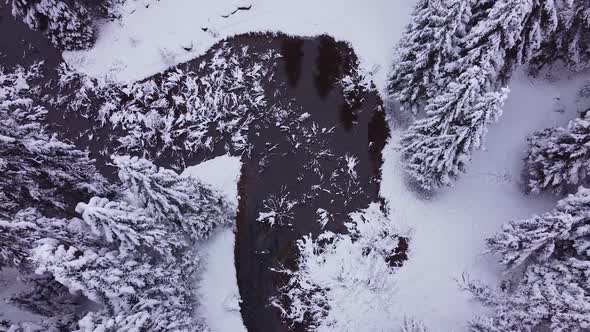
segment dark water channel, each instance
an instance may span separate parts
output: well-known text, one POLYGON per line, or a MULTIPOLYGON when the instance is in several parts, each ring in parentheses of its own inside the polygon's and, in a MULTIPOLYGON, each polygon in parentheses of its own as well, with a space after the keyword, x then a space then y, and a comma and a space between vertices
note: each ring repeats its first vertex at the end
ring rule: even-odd
POLYGON ((241 310, 248 331, 267 331, 306 330, 305 324, 290 326, 282 320, 278 309, 269 305, 269 299, 279 295, 277 289, 286 284, 285 275, 271 270, 283 267, 296 268, 297 253, 296 241, 309 234, 316 236, 326 230, 345 232, 344 223, 349 221, 348 214, 368 206, 369 202, 378 201, 381 159, 381 151, 389 134, 381 107, 381 101, 376 93, 358 90, 355 100, 348 103, 338 82, 347 74, 354 70, 355 56, 349 47, 326 36, 310 39, 302 39, 283 36, 272 41, 270 46, 279 48, 282 55, 275 78, 277 85, 287 87, 281 98, 292 101, 291 108, 294 112, 288 116, 287 124, 277 127, 272 123, 260 124, 251 129, 249 138, 253 147, 252 154, 243 157, 243 167, 239 187, 240 200, 238 216, 235 254, 238 280, 242 301, 241 310), (283 198, 295 205, 272 227, 258 220, 261 212, 267 212, 270 198, 283 198), (323 230, 318 220, 317 209, 327 210, 331 217, 323 230), (347 157, 356 159, 353 176, 348 172, 347 157))
MULTIPOLYGON (((280 310, 270 305, 270 299, 279 296, 278 289, 286 284, 286 276, 272 269, 296 268, 297 254, 296 241, 309 234, 316 236, 326 230, 345 233, 344 223, 349 221, 348 214, 368 206, 370 202, 379 201, 380 168, 382 163, 381 153, 389 133, 382 109, 382 102, 377 93, 359 88, 349 93, 347 98, 339 82, 347 75, 354 74, 356 57, 350 47, 327 36, 305 39, 279 35, 244 35, 228 39, 227 43, 237 47, 246 46, 262 50, 273 49, 280 54, 272 78, 263 83, 268 104, 278 116, 257 118, 250 126, 248 133, 249 152, 241 152, 243 166, 239 186, 240 195, 235 252, 238 283, 242 301, 241 311, 247 330, 255 332, 284 331, 290 330, 303 331, 307 329, 306 324, 291 325, 283 320, 280 310), (261 214, 273 210, 280 212, 273 226, 259 220, 261 214), (320 208, 329 213, 328 222, 322 227, 317 213, 320 208)), ((45 60, 44 80, 48 81, 57 77, 54 70, 61 60, 61 56, 40 33, 30 31, 25 25, 14 20, 7 5, 0 1, 0 66, 9 67, 20 64, 25 66, 39 60, 45 60)), ((92 120, 78 114, 63 113, 48 106, 50 126, 63 137, 89 150, 103 173, 112 178, 113 174, 106 157, 98 151, 114 151, 114 133, 107 128, 96 129, 92 120), (93 131, 94 140, 85 139, 82 133, 93 131)), ((222 148, 223 142, 210 151, 196 153, 186 160, 192 164, 229 152, 234 154, 238 152, 222 148)), ((181 65, 189 69, 198 68, 200 63, 212 57, 210 52, 202 57, 181 65)), ((164 155, 155 162, 163 166, 173 165, 174 161, 164 155)))

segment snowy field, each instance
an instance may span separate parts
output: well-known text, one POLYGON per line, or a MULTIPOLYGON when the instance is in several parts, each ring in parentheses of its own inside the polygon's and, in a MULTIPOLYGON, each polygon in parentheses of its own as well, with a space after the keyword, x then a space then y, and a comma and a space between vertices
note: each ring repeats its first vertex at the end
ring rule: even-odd
MULTIPOLYGON (((411 234, 410 259, 399 271, 396 293, 391 295, 399 321, 408 316, 421 320, 433 331, 464 331, 466 322, 482 311, 479 305, 458 289, 455 279, 466 273, 494 284, 502 276, 493 257, 483 255, 484 239, 500 229, 500 225, 512 219, 522 218, 551 209, 556 201, 553 197, 526 196, 522 194, 520 175, 527 135, 538 129, 565 124, 579 111, 575 96, 583 80, 579 77, 555 77, 551 80, 530 78, 521 73, 512 80, 510 95, 499 123, 491 127, 487 139, 487 151, 477 152, 467 174, 463 175, 454 188, 444 189, 431 199, 425 199, 408 190, 403 179, 397 148, 398 131, 384 151, 382 193, 390 205, 392 221, 411 234)), ((361 59, 363 68, 372 73, 376 83, 382 91, 395 45, 402 33, 415 0, 372 0, 370 6, 367 2, 351 0, 298 1, 254 0, 203 1, 187 0, 129 1, 121 21, 107 23, 102 26, 96 45, 88 51, 68 52, 63 55, 70 65, 91 76, 106 77, 122 82, 138 80, 161 71, 168 67, 201 55, 216 42, 228 36, 253 31, 278 31, 290 34, 307 36, 325 33, 349 42, 361 59), (251 8, 234 12, 239 6, 251 8)), ((214 331, 229 332, 245 330, 239 316, 238 295, 233 258, 234 235, 232 230, 223 230, 214 236, 203 249, 206 271, 198 284, 207 305, 198 311, 214 331)), ((239 172, 239 160, 223 157, 186 170, 222 190, 230 197, 237 197, 236 183, 239 172)))
POLYGON ((350 42, 361 60, 363 68, 374 73, 376 82, 381 88, 384 84, 392 57, 394 46, 409 19, 408 15, 415 0, 372 0, 368 3, 356 0, 309 0, 291 1, 269 0, 131 0, 126 3, 121 21, 109 22, 101 27, 96 45, 88 51, 66 52, 63 56, 69 64, 91 76, 108 77, 121 82, 135 81, 162 71, 168 67, 194 58, 203 54, 218 41, 232 35, 256 31, 281 32, 294 35, 311 36, 326 33, 338 39, 350 42), (249 6, 250 10, 235 10, 249 6))
MULTIPOLYGON (((203 243, 198 244, 198 251, 201 256, 203 269, 198 281, 198 291, 201 303, 206 304, 198 306, 197 315, 203 318, 212 332, 234 332, 246 331, 241 318, 239 303, 240 299, 234 261, 234 249, 235 235, 232 227, 219 230, 203 243)), ((237 208, 238 202, 237 184, 239 179, 241 164, 239 158, 226 156, 222 156, 188 168, 182 174, 186 176, 193 176, 212 186, 226 196, 231 203, 237 208)))

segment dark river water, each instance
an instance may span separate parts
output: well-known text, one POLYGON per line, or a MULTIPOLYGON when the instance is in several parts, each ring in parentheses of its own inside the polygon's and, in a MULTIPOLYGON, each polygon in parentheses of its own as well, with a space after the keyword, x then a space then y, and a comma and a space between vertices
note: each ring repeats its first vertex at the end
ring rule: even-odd
MULTIPOLYGON (((254 148, 250 156, 243 157, 243 167, 239 187, 240 201, 237 224, 237 234, 235 251, 238 280, 242 301, 241 309, 246 326, 251 331, 285 331, 290 326, 280 318, 280 310, 269 305, 269 299, 279 295, 277 289, 286 284, 285 275, 271 270, 283 267, 296 268, 297 252, 296 241, 309 234, 318 235, 325 230, 343 232, 350 212, 366 207, 370 202, 379 200, 378 196, 382 148, 389 133, 381 108, 381 101, 376 93, 360 92, 355 102, 348 103, 338 82, 347 74, 354 70, 355 56, 346 44, 337 42, 326 36, 310 39, 302 39, 283 36, 272 40, 269 46, 278 48, 282 55, 277 71, 275 84, 286 86, 286 92, 279 97, 294 101, 291 108, 297 111, 290 115, 286 129, 272 125, 258 126, 249 133, 254 148), (261 212, 265 212, 269 197, 284 197, 295 204, 281 223, 272 227, 257 220, 261 212), (323 230, 318 220, 317 209, 327 210, 332 217, 323 230), (356 158, 355 177, 347 173, 346 156, 356 158), (321 134, 309 135, 315 125, 321 134), (303 121, 297 121, 304 114, 309 117, 303 121), (330 132, 322 134, 324 128, 330 132)), ((292 330, 305 330, 305 326, 294 325, 292 330)))
MULTIPOLYGON (((298 255, 296 241, 309 234, 316 236, 324 231, 345 232, 344 223, 350 221, 348 213, 367 207, 369 203, 380 200, 379 193, 381 153, 389 134, 382 107, 382 102, 377 93, 358 87, 345 94, 339 82, 347 75, 353 75, 357 64, 355 54, 347 44, 336 42, 332 37, 299 38, 282 35, 249 34, 228 39, 227 43, 238 48, 244 46, 262 51, 272 49, 281 55, 274 64, 272 78, 262 82, 269 105, 283 105, 281 121, 276 121, 276 117, 260 116, 249 125, 248 136, 249 152, 231 150, 222 140, 212 150, 200 151, 182 160, 189 165, 227 153, 242 155, 243 166, 239 186, 239 204, 235 253, 238 283, 242 301, 241 312, 248 331, 305 331, 306 323, 293 325, 281 318, 280 310, 269 304, 272 297, 287 305, 278 290, 287 283, 286 275, 272 270, 283 268, 296 269, 298 255), (261 213, 278 211, 279 215, 272 226, 260 220, 261 213), (329 218, 325 225, 319 224, 319 209, 327 211, 329 218)), ((37 60, 44 60, 46 64, 44 79, 48 81, 56 77, 54 69, 61 60, 60 54, 43 37, 12 18, 6 5, 0 2, 0 65, 9 67, 17 64, 28 65, 37 60)), ((61 137, 89 149, 105 176, 114 176, 103 151, 114 151, 116 133, 108 128, 95 129, 95 122, 77 114, 67 113, 50 108, 49 121, 52 129, 57 131, 61 137), (93 130, 93 141, 87 140, 82 133, 93 130)), ((201 62, 211 59, 212 52, 180 66, 197 70, 201 62)), ((155 161, 162 166, 177 165, 172 155, 161 154, 155 161)), ((402 240, 399 254, 391 263, 403 261, 407 244, 402 240)))

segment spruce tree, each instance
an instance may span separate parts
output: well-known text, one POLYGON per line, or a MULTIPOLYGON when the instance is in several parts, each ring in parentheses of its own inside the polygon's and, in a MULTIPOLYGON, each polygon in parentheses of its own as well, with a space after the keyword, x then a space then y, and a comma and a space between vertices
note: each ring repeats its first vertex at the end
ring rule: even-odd
POLYGON ((467 1, 458 1, 450 5, 441 0, 421 0, 416 5, 412 15, 412 20, 397 47, 392 71, 389 81, 388 90, 400 103, 402 111, 409 111, 416 114, 423 103, 427 100, 436 96, 444 87, 454 69, 447 65, 459 57, 458 44, 466 33, 471 9, 467 1))
POLYGON ((558 127, 546 129, 535 133, 528 138, 529 148, 525 162, 528 179, 528 190, 537 193, 544 190, 552 190, 557 193, 565 192, 573 187, 586 184, 590 170, 590 115, 587 111, 582 117, 570 121, 567 127, 558 127))
POLYGON ((531 61, 533 73, 537 72, 541 67, 561 59, 565 61, 569 68, 575 71, 580 71, 590 67, 590 3, 584 0, 562 1, 552 0, 545 0, 546 6, 557 6, 556 16, 558 23, 554 33, 545 37, 541 43, 542 47, 535 53, 531 61))
POLYGON ((12 12, 14 16, 21 18, 31 29, 42 31, 56 47, 67 50, 84 49, 90 47, 94 43, 95 35, 93 23, 86 8, 77 1, 41 0, 12 0, 12 12))
POLYGON ((175 222, 182 226, 191 237, 196 240, 207 236, 216 225, 228 224, 233 216, 230 204, 210 187, 191 177, 182 177, 172 170, 157 167, 148 160, 135 157, 122 156, 112 158, 119 169, 119 178, 124 184, 139 200, 141 205, 159 220, 175 222))
POLYGON ((198 265, 198 257, 193 249, 193 241, 207 236, 217 220, 227 222, 230 215, 225 202, 208 188, 196 181, 179 176, 171 170, 157 167, 147 160, 125 156, 113 157, 122 183, 118 196, 114 199, 95 197, 75 207, 82 219, 74 218, 61 228, 60 237, 50 234, 36 239, 30 260, 38 273, 47 275, 66 287, 72 293, 78 293, 103 306, 101 310, 83 313, 83 317, 78 317, 76 331, 119 331, 123 330, 152 331, 201 331, 204 327, 194 317, 194 278, 198 265))
MULTIPOLYGON (((401 141, 402 151, 408 172, 425 188, 430 189, 451 184, 468 163, 474 150, 482 148, 488 125, 496 121, 501 113, 501 108, 507 95, 506 83, 517 66, 530 60, 540 46, 543 39, 557 29, 556 7, 552 2, 533 0, 482 2, 463 0, 454 3, 450 8, 466 8, 459 11, 448 10, 446 15, 455 15, 445 20, 456 24, 441 25, 439 36, 453 36, 440 40, 453 40, 449 42, 432 43, 433 38, 418 38, 424 18, 417 16, 408 28, 399 53, 407 55, 400 57, 396 63, 390 85, 390 93, 400 99, 403 109, 415 111, 423 105, 425 115, 408 128, 401 141), (424 66, 424 59, 430 59, 434 55, 441 55, 426 75, 421 71, 424 66), (447 49, 456 50, 454 57, 447 49), (412 71, 412 60, 416 66, 416 71, 412 71)), ((441 3, 421 1, 418 8, 432 6, 444 8, 441 3)))
POLYGON ((28 69, 18 68, 11 72, 0 69, 0 152, 0 211, 0 217, 7 218, 22 209, 33 206, 45 213, 54 215, 73 208, 78 202, 94 195, 106 193, 109 189, 105 179, 99 175, 94 165, 94 161, 88 157, 88 153, 79 150, 74 146, 58 140, 55 136, 50 135, 43 124, 47 110, 39 104, 34 96, 39 90, 30 82, 39 76, 39 65, 28 69))
POLYGON ((538 331, 542 330, 561 331, 583 331, 590 325, 590 283, 588 279, 590 270, 590 190, 580 187, 577 193, 569 196, 558 202, 556 209, 543 215, 508 223, 500 233, 488 240, 489 251, 501 257, 501 262, 513 276, 512 283, 506 282, 499 290, 493 290, 486 286, 473 282, 465 282, 466 288, 485 304, 494 308, 493 316, 480 318, 471 324, 471 331, 538 331))

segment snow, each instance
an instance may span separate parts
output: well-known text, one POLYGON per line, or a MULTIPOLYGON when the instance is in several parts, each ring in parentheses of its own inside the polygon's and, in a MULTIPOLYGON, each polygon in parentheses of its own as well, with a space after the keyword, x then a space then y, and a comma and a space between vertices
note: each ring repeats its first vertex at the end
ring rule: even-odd
POLYGON ((234 252, 235 234, 231 228, 226 228, 216 232, 200 250, 204 264, 204 270, 199 282, 198 288, 199 300, 201 304, 197 310, 197 314, 205 319, 206 324, 212 332, 235 332, 246 331, 241 316, 239 303, 240 299, 234 261, 234 252))
MULTIPOLYGON (((212 332, 237 332, 246 331, 241 317, 239 304, 240 298, 234 261, 234 254, 235 234, 232 228, 218 229, 209 239, 197 245, 201 260, 202 271, 197 281, 197 291, 200 304, 197 309, 196 315, 202 318, 212 332)), ((237 209, 238 201, 237 183, 239 179, 241 167, 240 158, 224 155, 187 168, 181 175, 186 176, 193 176, 219 190, 237 209)))
POLYGON ((557 199, 549 196, 527 196, 522 193, 521 173, 527 135, 536 130, 557 125, 564 125, 584 108, 576 102, 577 94, 583 82, 583 75, 553 78, 552 80, 534 79, 520 73, 512 82, 510 95, 504 108, 504 114, 497 125, 491 126, 487 139, 487 151, 476 152, 471 166, 454 187, 443 190, 429 200, 407 189, 399 161, 400 154, 396 148, 400 132, 394 132, 394 136, 384 151, 385 164, 383 168, 382 194, 387 200, 391 209, 391 219, 402 229, 411 234, 409 261, 397 273, 397 293, 391 295, 395 300, 398 323, 405 317, 413 317, 424 322, 433 331, 466 331, 466 322, 485 311, 466 294, 458 289, 456 281, 464 273, 494 285, 499 281, 502 275, 495 258, 483 254, 486 238, 499 231, 502 224, 512 219, 518 219, 551 210, 557 199))
POLYGON ((237 183, 239 179, 241 168, 240 157, 233 157, 228 155, 224 155, 201 163, 197 165, 188 167, 182 172, 181 176, 191 176, 196 178, 220 191, 229 201, 237 206, 238 202, 238 194, 237 183))
POLYGON ((129 0, 122 10, 122 17, 120 21, 107 22, 101 26, 95 46, 89 50, 64 52, 64 59, 72 66, 82 72, 95 77, 107 77, 123 83, 139 80, 162 71, 166 68, 202 55, 218 41, 232 35, 256 31, 281 32, 294 35, 311 36, 327 33, 338 39, 350 42, 362 62, 363 69, 373 73, 376 84, 382 89, 392 60, 394 46, 409 19, 409 14, 415 0, 373 0, 369 2, 354 0, 302 0, 298 1, 278 0, 200 0, 182 0, 138 1, 129 0), (240 7, 252 5, 250 10, 240 10, 228 17, 223 17, 240 7))

